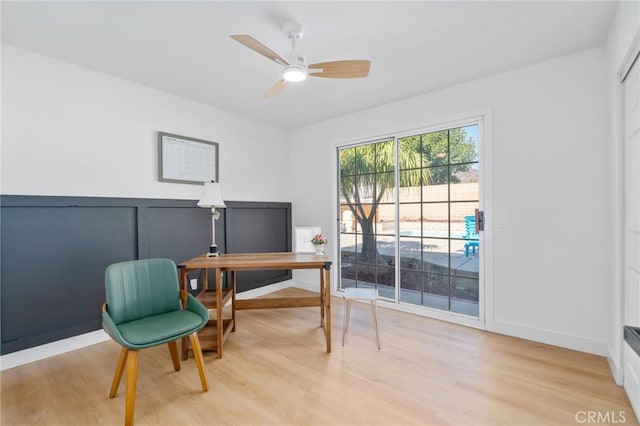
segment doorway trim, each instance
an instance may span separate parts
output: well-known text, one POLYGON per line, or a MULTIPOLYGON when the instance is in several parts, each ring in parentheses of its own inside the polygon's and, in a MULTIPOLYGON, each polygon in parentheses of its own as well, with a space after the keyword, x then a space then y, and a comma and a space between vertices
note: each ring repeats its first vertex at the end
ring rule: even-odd
MULTIPOLYGON (((340 224, 340 201, 338 153, 339 149, 349 146, 354 146, 417 132, 423 132, 431 129, 456 127, 463 123, 479 122, 478 160, 480 164, 479 177, 480 182, 479 193, 480 206, 485 213, 485 228, 483 238, 483 248, 480 261, 483 278, 483 283, 479 290, 479 313, 477 318, 453 312, 439 310, 427 307, 383 300, 379 301, 380 306, 401 311, 480 329, 491 329, 494 321, 493 254, 494 215, 493 210, 493 185, 492 110, 489 106, 478 110, 453 115, 438 119, 392 129, 388 131, 375 133, 357 138, 335 142, 332 147, 336 161, 333 166, 334 191, 335 209, 337 213, 333 233, 339 242, 340 224)), ((334 268, 334 293, 341 295, 339 268, 334 268)), ((335 252, 339 253, 340 249, 337 245, 335 252)))

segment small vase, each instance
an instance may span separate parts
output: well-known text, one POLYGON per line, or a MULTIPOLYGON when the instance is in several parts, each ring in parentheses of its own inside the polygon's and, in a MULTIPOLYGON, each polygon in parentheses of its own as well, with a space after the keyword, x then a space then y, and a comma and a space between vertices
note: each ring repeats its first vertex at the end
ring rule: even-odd
POLYGON ((318 245, 314 245, 315 250, 315 254, 318 255, 323 255, 324 253, 324 244, 316 244, 318 245))

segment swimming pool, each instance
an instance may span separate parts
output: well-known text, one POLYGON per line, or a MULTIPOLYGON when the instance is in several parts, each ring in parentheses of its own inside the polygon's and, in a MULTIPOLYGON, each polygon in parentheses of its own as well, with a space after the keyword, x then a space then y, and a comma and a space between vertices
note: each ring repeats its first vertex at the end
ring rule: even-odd
POLYGON ((400 231, 400 237, 413 237, 436 238, 446 238, 463 239, 465 234, 462 232, 457 232, 453 231, 450 237, 448 231, 440 230, 425 230, 422 232, 419 230, 406 230, 404 231, 400 231))

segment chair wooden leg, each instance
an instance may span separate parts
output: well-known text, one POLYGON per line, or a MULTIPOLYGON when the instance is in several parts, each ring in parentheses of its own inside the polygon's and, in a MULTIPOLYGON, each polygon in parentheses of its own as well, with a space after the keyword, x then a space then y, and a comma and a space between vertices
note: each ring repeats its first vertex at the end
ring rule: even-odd
POLYGON ((139 355, 139 350, 128 350, 127 363, 126 391, 125 414, 125 426, 132 426, 134 422, 135 402, 137 382, 137 378, 139 355))
POLYGON ((203 356, 201 347, 197 333, 193 333, 189 336, 192 344, 192 349, 202 385, 203 391, 208 391, 208 383, 204 366, 203 356))
POLYGON ((184 361, 188 359, 188 341, 186 337, 182 337, 184 338, 181 338, 181 350, 182 360, 184 361))
POLYGON ((171 356, 174 368, 175 371, 179 371, 181 367, 178 352, 177 345, 177 341, 172 341, 168 343, 168 345, 171 356))
POLYGON ((128 349, 123 347, 120 353, 113 380, 109 395, 110 398, 114 398, 116 396, 122 376, 127 360, 128 349))
POLYGON ((375 329, 377 345, 378 349, 380 349, 379 329, 378 328, 377 310, 376 301, 374 300, 375 301, 371 301, 371 307, 373 320, 375 329))

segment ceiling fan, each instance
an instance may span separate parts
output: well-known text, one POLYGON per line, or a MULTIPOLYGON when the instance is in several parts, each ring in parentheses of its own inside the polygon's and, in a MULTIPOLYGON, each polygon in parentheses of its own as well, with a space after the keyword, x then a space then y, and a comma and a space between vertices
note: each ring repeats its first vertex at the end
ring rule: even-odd
POLYGON ((291 40, 291 51, 283 57, 253 37, 247 34, 240 34, 230 35, 231 38, 282 66, 282 79, 276 83, 264 93, 264 97, 272 97, 278 95, 291 82, 296 82, 305 80, 307 76, 330 78, 362 78, 368 75, 370 67, 370 60, 346 60, 317 63, 307 65, 305 56, 296 49, 296 41, 301 39, 303 35, 302 28, 298 23, 288 22, 283 27, 284 36, 291 40))

